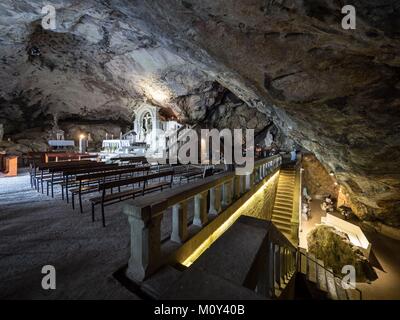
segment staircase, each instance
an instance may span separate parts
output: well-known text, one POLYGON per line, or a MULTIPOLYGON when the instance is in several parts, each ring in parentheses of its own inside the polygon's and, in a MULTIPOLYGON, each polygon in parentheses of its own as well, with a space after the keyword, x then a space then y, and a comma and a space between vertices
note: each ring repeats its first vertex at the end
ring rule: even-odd
POLYGON ((306 252, 306 250, 300 248, 298 252, 299 256, 298 265, 298 274, 303 275, 303 285, 305 284, 308 290, 311 294, 310 298, 313 299, 346 300, 361 300, 362 298, 361 291, 357 289, 344 289, 341 284, 341 279, 335 276, 331 268, 325 268, 323 261, 318 259, 312 254, 306 252))
POLYGON ((294 167, 289 167, 280 169, 280 174, 278 182, 277 192, 273 209, 272 217, 272 221, 276 226, 286 237, 290 239, 291 233, 291 223, 293 207, 293 203, 295 183, 295 178, 296 172, 294 167))

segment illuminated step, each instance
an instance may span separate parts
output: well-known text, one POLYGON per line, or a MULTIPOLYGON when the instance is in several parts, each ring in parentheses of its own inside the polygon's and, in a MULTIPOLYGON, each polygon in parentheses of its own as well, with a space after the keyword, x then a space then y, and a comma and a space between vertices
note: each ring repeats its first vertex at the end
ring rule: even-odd
POLYGON ((284 212, 273 210, 273 217, 277 216, 286 217, 290 219, 291 219, 292 215, 292 212, 284 212))
POLYGON ((284 212, 292 213, 293 207, 291 206, 279 206, 275 204, 274 209, 274 210, 284 212))
POLYGON ((285 208, 274 206, 273 209, 274 212, 280 212, 284 214, 290 214, 290 216, 292 212, 292 208, 285 208))
POLYGON ((279 185, 278 183, 278 188, 283 187, 287 187, 293 189, 294 189, 294 185, 287 183, 280 183, 279 185))
POLYGON ((275 222, 286 224, 290 225, 290 221, 291 221, 290 217, 287 217, 274 215, 272 218, 272 221, 275 222))
POLYGON ((284 200, 276 200, 275 202, 275 206, 283 207, 287 207, 292 208, 293 206, 293 205, 292 201, 284 200))
POLYGON ((280 230, 291 231, 291 226, 289 225, 284 224, 274 221, 272 221, 277 227, 280 230))
POLYGON ((280 184, 282 185, 278 185, 278 190, 282 189, 283 188, 293 190, 294 188, 294 186, 291 186, 287 184, 280 184))
POLYGON ((280 200, 292 202, 293 200, 293 196, 291 195, 286 195, 281 193, 277 193, 276 196, 277 201, 278 199, 280 200))

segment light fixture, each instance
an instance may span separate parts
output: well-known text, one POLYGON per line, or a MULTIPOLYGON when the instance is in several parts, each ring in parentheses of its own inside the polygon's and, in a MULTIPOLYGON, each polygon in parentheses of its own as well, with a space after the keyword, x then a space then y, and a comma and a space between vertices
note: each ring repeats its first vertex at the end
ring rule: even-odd
POLYGON ((330 176, 334 176, 334 172, 332 171, 328 174, 330 174, 330 176))

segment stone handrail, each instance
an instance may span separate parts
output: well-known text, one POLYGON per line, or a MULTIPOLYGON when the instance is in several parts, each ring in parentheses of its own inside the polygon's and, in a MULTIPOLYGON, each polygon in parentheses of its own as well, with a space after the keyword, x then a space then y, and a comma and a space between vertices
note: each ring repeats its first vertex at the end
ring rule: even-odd
POLYGON ((161 193, 150 194, 131 201, 124 206, 123 211, 128 217, 131 235, 131 255, 128 266, 127 275, 133 281, 140 282, 167 262, 178 262, 183 260, 198 247, 203 238, 191 242, 201 230, 208 228, 211 233, 215 228, 210 226, 210 220, 224 223, 230 216, 230 207, 235 208, 235 203, 239 203, 241 199, 249 198, 252 188, 261 183, 281 166, 282 157, 278 155, 255 162, 254 169, 250 174, 241 176, 237 175, 233 172, 228 172, 206 178, 202 180, 175 188, 165 190, 161 193), (161 244, 161 220, 167 209, 172 207, 172 230, 169 244, 162 251, 161 244), (189 232, 188 221, 188 202, 194 198, 194 216, 192 225, 196 227, 196 234, 189 232), (209 210, 207 207, 209 197, 209 210))

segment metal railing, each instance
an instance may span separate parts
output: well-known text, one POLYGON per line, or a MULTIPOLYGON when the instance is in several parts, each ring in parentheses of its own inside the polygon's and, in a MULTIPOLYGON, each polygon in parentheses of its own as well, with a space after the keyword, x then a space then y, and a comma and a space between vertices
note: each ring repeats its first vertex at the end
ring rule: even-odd
MULTIPOLYGON (((323 265, 316 260, 312 258, 305 253, 299 250, 298 251, 297 270, 300 270, 301 266, 301 256, 304 256, 307 260, 307 266, 308 264, 308 260, 309 260, 316 264, 326 272, 332 275, 333 279, 338 280, 334 282, 335 286, 335 290, 337 290, 337 281, 339 281, 341 283, 343 275, 339 275, 334 273, 333 271, 328 269, 323 265)), ((355 287, 353 287, 349 290, 354 290, 358 293, 359 300, 362 300, 362 291, 355 287)), ((347 292, 346 293, 346 294, 348 298, 347 291, 348 289, 346 289, 342 287, 342 289, 347 292)))

